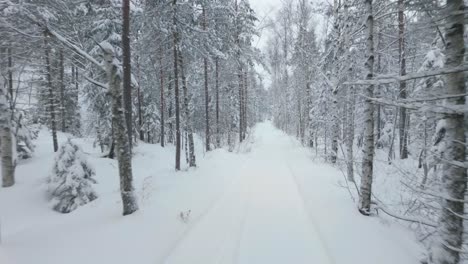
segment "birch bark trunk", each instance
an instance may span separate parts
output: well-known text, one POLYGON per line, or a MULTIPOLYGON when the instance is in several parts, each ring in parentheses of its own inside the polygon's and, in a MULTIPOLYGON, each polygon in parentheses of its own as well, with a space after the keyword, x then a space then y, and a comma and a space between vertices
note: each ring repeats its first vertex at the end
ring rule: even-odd
MULTIPOLYGON (((361 186, 360 189, 361 194, 359 202, 359 211, 366 216, 370 214, 373 173, 374 145, 374 106, 369 98, 373 98, 374 94, 374 85, 370 85, 365 88, 364 93, 366 97, 364 105, 364 124, 365 128, 364 135, 362 170, 361 186)), ((365 67, 367 71, 366 79, 371 80, 374 75, 374 40, 373 38, 374 24, 372 0, 364 0, 365 8, 367 15, 366 28, 367 26, 367 47, 366 54, 367 60, 365 64, 365 67)))
MULTIPOLYGON (((450 197, 450 199, 441 199, 441 211, 439 219, 438 232, 438 238, 432 249, 431 263, 438 264, 456 264, 460 263, 460 257, 462 248, 464 227, 463 220, 460 216, 464 215, 465 204, 464 202, 467 183, 467 168, 460 165, 466 163, 466 144, 464 114, 444 114, 438 126, 445 130, 445 135, 443 139, 445 146, 442 159, 441 179, 442 183, 441 190, 445 197, 450 197)), ((447 16, 445 25, 447 25, 445 37, 447 43, 445 51, 446 59, 446 68, 457 67, 463 64, 465 54, 464 31, 464 20, 465 8, 463 0, 446 0, 446 6, 447 16)), ((446 75, 445 94, 449 95, 466 94, 465 77, 465 72, 459 72, 446 75)), ((459 106, 466 104, 464 95, 446 100, 446 104, 459 106)))

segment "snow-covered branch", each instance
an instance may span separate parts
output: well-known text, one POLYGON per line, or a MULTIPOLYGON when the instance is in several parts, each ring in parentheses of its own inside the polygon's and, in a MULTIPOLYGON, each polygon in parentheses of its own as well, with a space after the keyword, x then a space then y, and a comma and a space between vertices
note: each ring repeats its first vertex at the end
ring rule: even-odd
POLYGON ((406 81, 430 77, 455 73, 468 71, 468 65, 462 65, 462 66, 450 68, 445 68, 428 71, 412 73, 403 76, 391 75, 380 75, 371 80, 361 80, 346 82, 343 84, 350 85, 376 85, 389 84, 393 83, 406 81))

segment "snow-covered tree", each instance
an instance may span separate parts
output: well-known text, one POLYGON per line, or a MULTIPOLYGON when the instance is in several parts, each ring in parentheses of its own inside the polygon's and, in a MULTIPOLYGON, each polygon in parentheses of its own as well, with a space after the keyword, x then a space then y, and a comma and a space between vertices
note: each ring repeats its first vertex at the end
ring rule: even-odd
POLYGON ((93 188, 93 186, 96 182, 94 178, 95 174, 95 170, 87 160, 80 147, 69 139, 59 149, 57 153, 52 171, 49 176, 47 181, 49 194, 50 196, 53 209, 61 213, 68 213, 96 199, 97 195, 93 188))
POLYGON ((27 122, 24 111, 16 111, 13 121, 13 132, 15 136, 16 140, 16 151, 18 159, 28 159, 32 157, 35 147, 33 141, 37 136, 38 131, 35 131, 33 127, 27 122))

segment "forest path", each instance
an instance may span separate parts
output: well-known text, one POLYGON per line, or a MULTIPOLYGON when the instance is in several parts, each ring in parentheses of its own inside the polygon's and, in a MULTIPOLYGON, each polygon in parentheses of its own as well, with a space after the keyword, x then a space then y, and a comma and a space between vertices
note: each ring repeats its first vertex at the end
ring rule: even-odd
POLYGON ((255 139, 252 151, 234 183, 230 185, 224 194, 206 214, 189 225, 187 232, 170 251, 163 263, 270 263, 312 263, 323 264, 346 263, 381 263, 417 263, 418 258, 408 244, 394 240, 395 233, 406 232, 398 228, 391 230, 376 218, 370 218, 359 215, 346 191, 337 186, 336 170, 326 165, 314 164, 308 156, 307 151, 286 135, 273 127, 271 123, 264 123, 257 126, 254 135, 255 139))

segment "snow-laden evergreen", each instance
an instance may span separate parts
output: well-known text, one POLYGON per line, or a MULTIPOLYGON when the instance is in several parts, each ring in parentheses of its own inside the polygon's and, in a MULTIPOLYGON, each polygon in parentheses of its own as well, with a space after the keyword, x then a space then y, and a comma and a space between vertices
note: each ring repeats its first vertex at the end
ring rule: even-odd
POLYGON ((47 180, 48 190, 50 196, 53 209, 61 213, 68 213, 75 210, 79 207, 88 203, 96 199, 97 195, 92 186, 97 182, 94 178, 95 174, 95 170, 89 162, 79 146, 69 139, 65 142, 64 142, 57 153, 54 166, 47 180))
POLYGON ((22 111, 18 111, 14 116, 13 123, 13 128, 14 134, 16 138, 16 149, 17 157, 22 160, 31 158, 33 155, 35 149, 35 145, 33 140, 37 138, 37 127, 30 125, 27 121, 25 115, 22 111))

